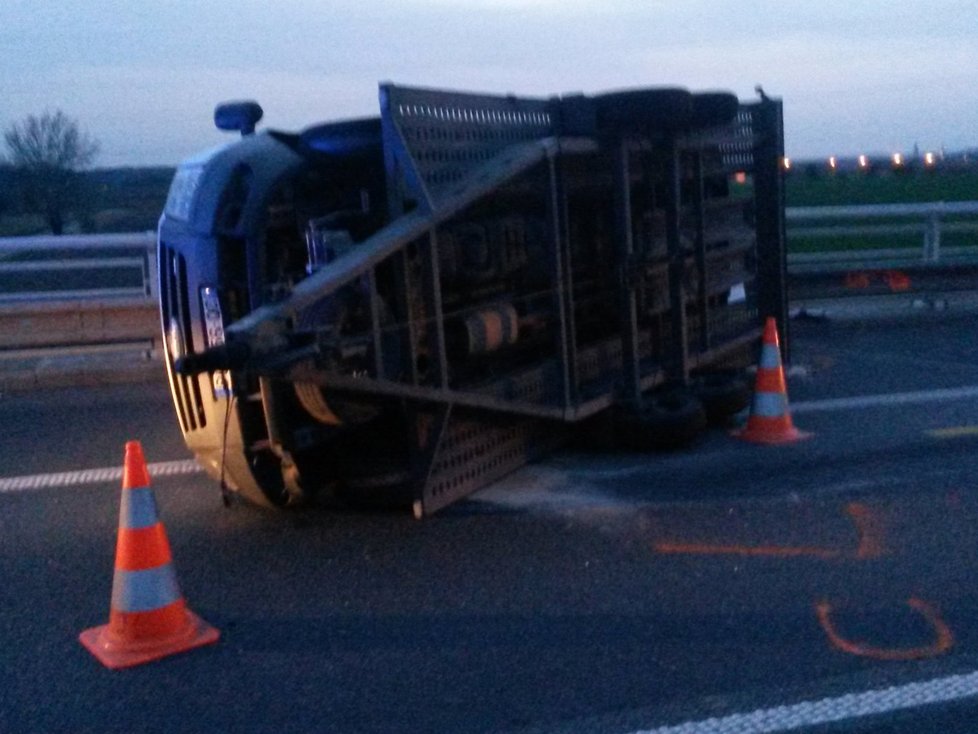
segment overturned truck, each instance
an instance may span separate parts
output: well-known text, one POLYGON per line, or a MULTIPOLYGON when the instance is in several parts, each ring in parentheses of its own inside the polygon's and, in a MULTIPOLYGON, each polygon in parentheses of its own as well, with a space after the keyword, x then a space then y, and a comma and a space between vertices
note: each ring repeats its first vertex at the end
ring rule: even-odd
POLYGON ((538 99, 450 92, 382 84, 379 117, 317 125, 299 133, 254 130, 262 109, 252 102, 221 105, 214 115, 219 127, 241 131, 240 140, 182 163, 175 176, 159 229, 160 303, 169 381, 178 419, 187 444, 210 474, 255 503, 281 507, 323 492, 360 504, 412 506, 417 516, 431 514, 587 430, 638 447, 681 444, 705 426, 704 413, 718 418, 742 409, 748 397, 738 370, 753 361, 763 316, 786 323, 781 104, 766 97, 744 104, 731 94, 660 88, 538 99))

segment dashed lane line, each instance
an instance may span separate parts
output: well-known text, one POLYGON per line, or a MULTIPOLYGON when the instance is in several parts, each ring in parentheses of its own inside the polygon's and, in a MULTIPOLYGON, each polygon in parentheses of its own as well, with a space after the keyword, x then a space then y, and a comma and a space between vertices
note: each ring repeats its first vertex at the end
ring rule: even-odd
POLYGON ((972 673, 943 677, 921 682, 851 693, 844 695, 762 709, 634 732, 633 734, 762 734, 787 731, 902 711, 930 704, 945 703, 978 696, 978 671, 972 673))
POLYGON ((978 426, 971 425, 967 426, 959 426, 925 431, 925 434, 936 439, 951 439, 965 437, 969 437, 978 435, 978 426))
POLYGON ((966 387, 897 393, 857 396, 842 398, 795 402, 791 403, 791 412, 794 414, 845 410, 946 401, 978 397, 978 386, 964 386, 966 387))
MULTIPOLYGON (((12 493, 117 481, 122 481, 122 467, 105 467, 56 473, 0 478, 0 493, 12 493)), ((188 475, 203 471, 197 462, 190 460, 177 460, 173 461, 151 463, 147 466, 151 477, 158 477, 188 475)))
MULTIPOLYGON (((794 402, 791 407, 792 413, 798 414, 944 401, 978 397, 978 385, 957 388, 887 394, 867 395, 833 399, 794 402)), ((0 493, 7 493, 63 487, 121 480, 122 467, 88 469, 58 473, 0 478, 0 493)), ((194 460, 165 461, 149 465, 151 476, 167 476, 192 474, 203 471, 194 460)))

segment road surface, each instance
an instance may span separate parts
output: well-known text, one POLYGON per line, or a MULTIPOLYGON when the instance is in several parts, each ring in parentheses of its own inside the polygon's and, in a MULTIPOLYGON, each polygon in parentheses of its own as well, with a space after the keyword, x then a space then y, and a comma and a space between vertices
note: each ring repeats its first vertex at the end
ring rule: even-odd
POLYGON ((978 693, 978 487, 978 364, 971 320, 948 318, 886 325, 796 322, 789 391, 796 424, 815 436, 791 446, 757 447, 715 428, 687 452, 659 455, 565 452, 520 471, 464 502, 420 523, 406 515, 308 510, 275 514, 243 506, 222 507, 217 485, 184 462, 152 480, 183 593, 192 609, 222 631, 219 644, 127 671, 105 671, 76 640, 81 630, 107 621, 119 496, 117 474, 125 441, 139 438, 152 465, 187 460, 163 384, 49 392, 0 398, 0 641, 0 732, 264 731, 353 732, 589 732, 772 731, 787 725, 846 731, 901 724, 915 731, 946 731, 978 713, 971 696, 978 693))

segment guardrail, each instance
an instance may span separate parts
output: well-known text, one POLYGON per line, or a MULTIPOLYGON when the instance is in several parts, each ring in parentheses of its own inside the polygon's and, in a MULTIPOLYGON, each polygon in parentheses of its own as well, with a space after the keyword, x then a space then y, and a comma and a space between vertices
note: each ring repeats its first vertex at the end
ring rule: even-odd
MULTIPOLYGON (((121 234, 0 238, 0 359, 63 352, 92 352, 130 349, 136 345, 155 355, 160 336, 157 313, 155 232, 121 234)), ((855 206, 793 207, 786 210, 789 244, 792 238, 849 238, 921 235, 921 248, 884 248, 789 254, 788 263, 790 291, 793 300, 885 293, 967 289, 978 289, 978 201, 967 202, 855 206), (974 246, 942 246, 942 235, 949 233, 975 234, 974 246)))
POLYGON ((0 303, 20 300, 33 301, 53 299, 123 297, 156 297, 156 236, 154 232, 137 233, 0 238, 0 303))
POLYGON ((878 295, 907 292, 914 293, 978 289, 978 201, 855 206, 795 207, 787 209, 789 249, 793 240, 827 238, 861 240, 916 235, 921 236, 921 247, 840 249, 832 251, 788 254, 789 287, 793 299, 800 300, 857 295, 878 295), (949 246, 941 244, 944 234, 962 234, 974 237, 975 244, 949 246))
MULTIPOLYGON (((922 234, 922 248, 921 259, 927 263, 941 260, 942 251, 941 244, 943 233, 978 233, 978 221, 945 221, 949 217, 978 217, 978 201, 940 202, 915 204, 803 207, 791 207, 786 210, 786 217, 789 227, 789 236, 802 238, 853 237, 922 234), (881 219, 890 220, 884 223, 863 224, 863 222, 881 219), (832 224, 813 224, 826 222, 832 224)), ((805 258, 795 256, 796 262, 805 258)))
POLYGON ((44 355, 87 353, 137 349, 149 356, 155 355, 159 339, 159 319, 157 311, 155 232, 120 234, 0 238, 0 360, 26 359, 44 355))

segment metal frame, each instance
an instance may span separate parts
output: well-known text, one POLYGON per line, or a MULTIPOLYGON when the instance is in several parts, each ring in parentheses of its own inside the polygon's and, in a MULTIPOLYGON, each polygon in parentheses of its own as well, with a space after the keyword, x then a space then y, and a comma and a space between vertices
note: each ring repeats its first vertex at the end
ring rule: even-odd
POLYGON ((737 123, 719 130, 682 134, 627 135, 612 139, 556 137, 554 102, 402 88, 389 84, 381 86, 381 117, 390 223, 349 253, 300 282, 286 301, 258 309, 228 328, 228 338, 248 343, 254 354, 248 369, 285 379, 315 382, 334 391, 402 400, 407 410, 416 515, 427 515, 552 447, 562 439, 564 424, 578 422, 618 402, 637 408, 644 392, 668 379, 685 381, 692 371, 754 342, 759 336, 758 315, 785 315, 783 194, 780 183, 780 105, 771 101, 743 107, 737 123), (533 170, 543 176, 554 339, 553 356, 480 385, 453 386, 449 371, 439 266, 439 227, 533 170), (577 332, 570 221, 570 179, 562 162, 579 156, 612 176, 620 320, 617 333, 581 346, 577 332), (289 351, 289 328, 296 314, 361 278, 367 283, 374 359, 370 376, 332 374, 316 365, 307 347, 289 351), (713 242, 707 220, 702 150, 720 150, 723 171, 746 170, 755 176, 756 244, 746 224, 734 222, 729 229, 744 241, 713 242), (666 257, 635 248, 633 188, 644 175, 650 196, 662 176, 666 257), (385 374, 380 301, 377 268, 391 268, 404 361, 400 379, 385 374), (755 246, 758 280, 736 323, 724 329, 715 312, 709 304, 731 285, 725 278, 750 279, 755 246), (695 160, 693 202, 682 201, 684 155, 695 160), (460 469, 458 456, 473 458, 466 445, 482 435, 476 468, 460 469), (691 248, 684 244, 684 225, 688 221, 693 232, 691 248), (691 338, 690 306, 698 332, 691 338), (639 317, 640 297, 647 316, 639 317))

